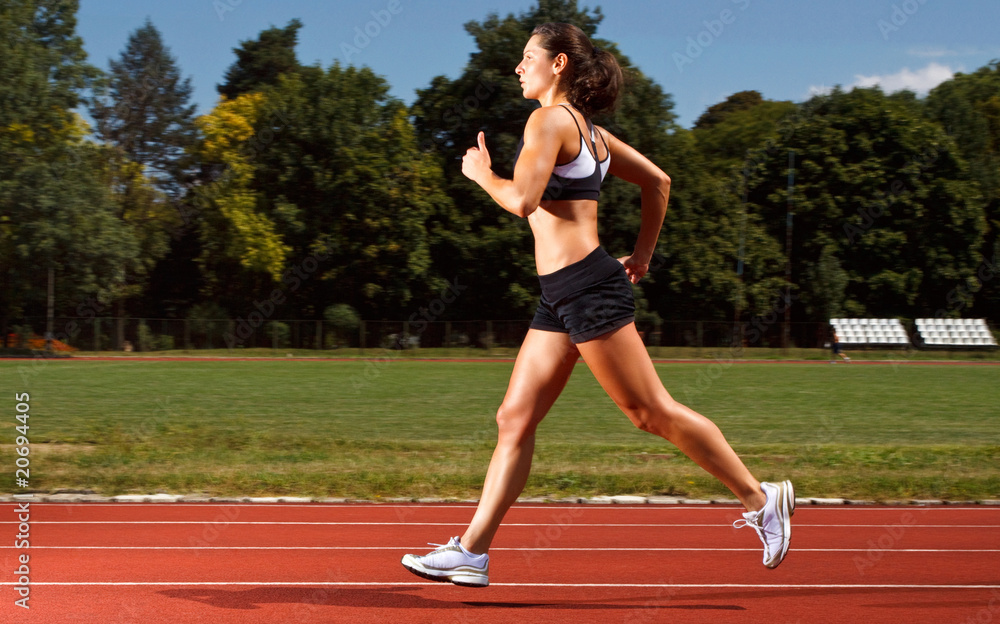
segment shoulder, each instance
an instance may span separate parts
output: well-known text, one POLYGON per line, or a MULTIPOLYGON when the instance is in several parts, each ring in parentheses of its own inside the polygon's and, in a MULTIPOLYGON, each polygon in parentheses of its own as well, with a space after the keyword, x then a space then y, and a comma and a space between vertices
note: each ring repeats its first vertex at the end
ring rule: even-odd
POLYGON ((529 115, 527 122, 527 126, 536 125, 548 125, 564 123, 572 123, 573 119, 570 113, 568 114, 564 107, 559 105, 554 105, 537 108, 529 115))
POLYGON ((562 106, 554 105, 535 109, 529 116, 525 126, 524 134, 531 137, 550 138, 558 135, 566 124, 573 124, 573 117, 566 113, 562 106))

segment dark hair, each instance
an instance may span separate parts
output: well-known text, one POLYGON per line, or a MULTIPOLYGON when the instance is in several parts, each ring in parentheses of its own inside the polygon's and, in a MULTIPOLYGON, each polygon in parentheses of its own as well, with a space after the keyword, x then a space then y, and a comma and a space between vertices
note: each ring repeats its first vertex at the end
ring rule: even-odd
POLYGON ((588 117, 605 112, 612 112, 616 105, 624 80, 622 71, 615 57, 609 51, 596 48, 585 33, 578 27, 571 24, 550 22, 536 26, 530 34, 541 36, 541 46, 554 57, 562 52, 570 60, 562 78, 567 86, 567 97, 570 103, 588 117))

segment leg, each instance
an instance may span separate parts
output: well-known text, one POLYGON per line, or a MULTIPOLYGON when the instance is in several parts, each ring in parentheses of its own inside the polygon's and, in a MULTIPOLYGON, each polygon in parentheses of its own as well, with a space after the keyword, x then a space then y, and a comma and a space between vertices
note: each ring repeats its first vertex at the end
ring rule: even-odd
POLYGON ((704 469, 724 483, 739 499, 749 511, 756 511, 764 506, 766 498, 759 483, 741 461, 715 424, 693 410, 675 401, 665 389, 633 324, 624 327, 577 346, 584 360, 607 393, 638 428, 667 439, 704 469))
POLYGON ((769 568, 777 567, 786 556, 791 536, 790 516, 794 513, 794 489, 790 481, 760 484, 751 474, 727 442, 716 425, 693 410, 674 401, 663 386, 637 333, 634 323, 577 346, 598 380, 611 397, 638 427, 661 436, 670 441, 703 468, 721 481, 739 498, 748 511, 734 523, 734 527, 751 526, 764 545, 763 564, 769 568))
POLYGON ((524 488, 530 470, 534 446, 536 428, 561 393, 579 357, 579 353, 566 334, 530 329, 519 351, 504 400, 497 413, 498 439, 487 473, 481 498, 472 521, 461 539, 462 545, 473 554, 487 552, 504 515, 524 488))

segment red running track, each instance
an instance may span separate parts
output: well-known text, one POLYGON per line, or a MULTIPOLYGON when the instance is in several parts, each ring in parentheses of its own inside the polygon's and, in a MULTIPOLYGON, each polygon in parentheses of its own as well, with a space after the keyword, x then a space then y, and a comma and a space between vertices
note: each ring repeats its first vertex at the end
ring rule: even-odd
POLYGON ((512 509, 491 553, 491 587, 476 590, 429 582, 409 574, 398 563, 404 552, 423 553, 461 531, 472 515, 472 505, 176 504, 30 504, 30 549, 13 545, 20 526, 14 504, 2 503, 0 510, 2 572, 0 622, 172 623, 331 622, 714 622, 869 622, 1000 623, 1000 507, 799 507, 794 518, 792 547, 784 563, 775 571, 762 567, 760 545, 753 531, 730 528, 740 510, 731 506, 670 506, 518 505, 512 509), (29 554, 29 610, 16 606, 19 556, 29 554))

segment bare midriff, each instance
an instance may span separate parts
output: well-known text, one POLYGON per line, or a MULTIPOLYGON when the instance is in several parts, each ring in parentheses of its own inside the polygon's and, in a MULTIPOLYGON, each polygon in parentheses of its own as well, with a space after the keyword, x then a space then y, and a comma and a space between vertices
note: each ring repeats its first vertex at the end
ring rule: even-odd
POLYGON ((542 201, 537 209, 527 217, 534 236, 535 248, 536 270, 539 275, 549 274, 583 259, 599 246, 597 223, 597 201, 588 199, 576 200, 552 200, 542 201))

